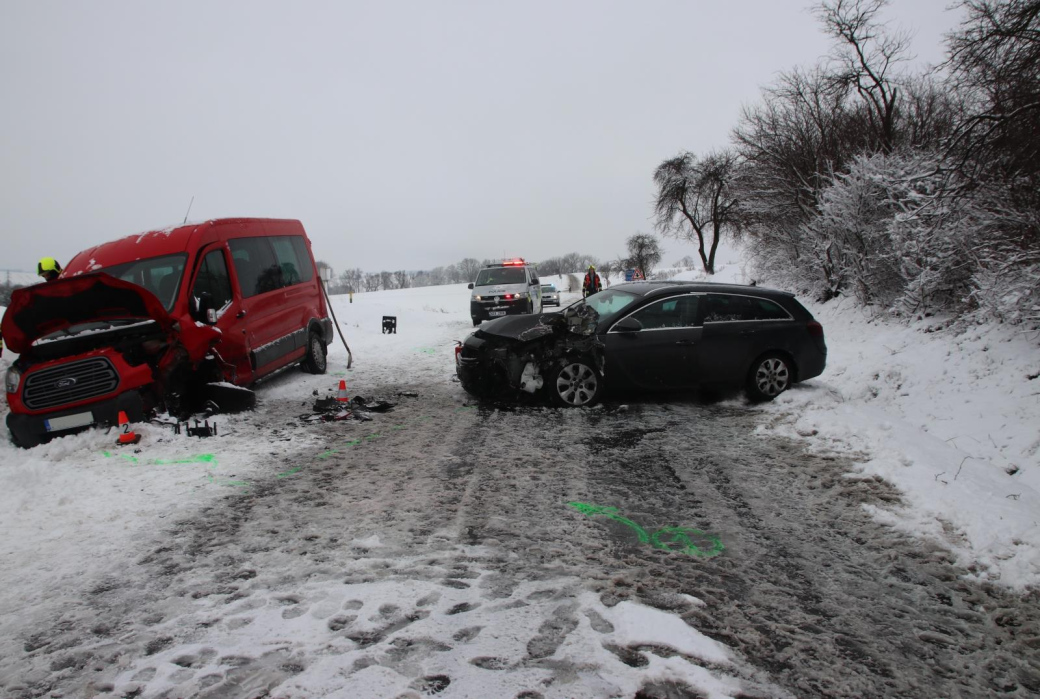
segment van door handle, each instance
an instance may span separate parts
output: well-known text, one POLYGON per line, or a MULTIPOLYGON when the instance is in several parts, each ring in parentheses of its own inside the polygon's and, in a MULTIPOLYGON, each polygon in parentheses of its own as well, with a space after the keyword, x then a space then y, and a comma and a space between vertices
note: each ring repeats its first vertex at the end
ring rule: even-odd
POLYGON ((236 318, 240 319, 245 317, 246 316, 246 312, 245 310, 241 310, 236 314, 236 318))
POLYGON ((676 341, 675 344, 681 346, 692 346, 696 344, 696 342, 692 340, 679 340, 681 341, 676 341))

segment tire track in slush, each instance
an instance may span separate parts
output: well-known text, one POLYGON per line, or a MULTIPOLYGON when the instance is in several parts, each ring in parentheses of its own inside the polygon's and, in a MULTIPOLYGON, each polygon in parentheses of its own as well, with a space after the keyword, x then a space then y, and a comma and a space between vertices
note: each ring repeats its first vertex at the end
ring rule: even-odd
MULTIPOLYGON (((752 408, 680 403, 635 406, 638 416, 602 414, 591 419, 587 444, 602 451, 603 462, 592 502, 616 505, 643 525, 686 524, 720 535, 728 548, 717 558, 696 560, 670 553, 652 577, 641 578, 639 584, 650 598, 669 587, 700 598, 708 604, 686 616, 696 627, 732 647, 798 696, 985 696, 998 692, 1006 696, 1030 696, 1040 691, 1039 614, 1035 596, 1016 596, 992 585, 970 582, 949 553, 933 543, 912 539, 874 521, 862 505, 889 506, 898 502, 898 492, 879 479, 853 475, 853 464, 831 457, 806 454, 800 445, 786 440, 750 437, 758 420, 752 408), (640 425, 628 438, 616 439, 634 424, 640 425)), ((611 527, 611 533, 635 557, 652 566, 657 557, 645 548, 631 546, 633 537, 626 527, 611 527)))
MULTIPOLYGON (((280 608, 285 620, 320 608, 301 593, 302 584, 326 580, 341 587, 396 580, 428 582, 461 596, 445 613, 460 622, 486 601, 506 600, 523 584, 544 583, 540 596, 554 611, 531 636, 521 665, 564 678, 578 672, 552 655, 578 627, 578 595, 593 590, 607 607, 626 599, 669 611, 737 651, 735 666, 709 669, 738 678, 747 697, 775 696, 774 681, 798 697, 947 696, 1026 696, 1040 691, 1040 621, 1035 600, 971 582, 942 547, 903 536, 873 521, 862 506, 895 504, 899 496, 881 481, 852 475, 850 462, 806 453, 794 442, 752 436, 759 418, 751 407, 678 402, 578 410, 481 408, 458 413, 460 393, 450 386, 431 386, 385 419, 412 427, 321 458, 303 454, 286 457, 285 464, 304 466, 286 479, 280 472, 183 516, 142 547, 134 566, 70 590, 70 604, 43 628, 24 635, 24 657, 4 660, 3 695, 19 698, 61 693, 70 696, 125 689, 105 685, 129 663, 142 686, 157 675, 153 657, 180 667, 171 677, 205 697, 255 697, 302 671, 308 660, 280 647, 255 657, 215 657, 218 651, 191 643, 216 625, 232 631, 262 609, 280 608), (574 501, 614 507, 649 532, 664 526, 689 526, 719 536, 727 549, 714 558, 698 558, 647 546, 624 524, 567 508, 574 501), (700 598, 705 606, 691 605, 685 595, 700 598), (199 674, 218 663, 221 673, 199 674)), ((362 648, 384 648, 391 635, 434 614, 441 594, 430 594, 411 605, 385 604, 365 629, 354 630, 361 604, 350 599, 328 617, 329 630, 362 648)), ((422 653, 447 652, 451 645, 418 642, 394 647, 376 660, 408 673, 422 653)), ((623 662, 636 668, 675 651, 659 646, 608 647, 623 662)), ((643 696, 696 697, 696 691, 677 685, 644 687, 643 696)), ((314 426, 331 447, 348 438, 345 425, 314 426)), ((451 677, 415 677, 416 691, 446 687, 451 677)), ((479 625, 461 626, 453 641, 464 646, 481 635, 479 625)), ((494 671, 504 667, 502 659, 477 657, 469 662, 494 671)), ((593 629, 605 633, 606 621, 586 612, 593 629)))

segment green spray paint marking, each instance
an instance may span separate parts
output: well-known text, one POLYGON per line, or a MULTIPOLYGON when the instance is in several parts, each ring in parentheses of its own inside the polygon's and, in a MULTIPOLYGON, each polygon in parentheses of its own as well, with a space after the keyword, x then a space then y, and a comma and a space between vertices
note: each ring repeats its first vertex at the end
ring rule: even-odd
POLYGON ((302 467, 297 466, 283 473, 277 474, 275 478, 283 478, 298 472, 302 470, 302 467))
POLYGON ((190 456, 185 458, 168 460, 158 459, 153 460, 151 463, 157 465, 191 464, 196 463, 205 464, 212 463, 216 463, 216 458, 214 454, 199 454, 201 455, 190 456))
POLYGON ((418 348, 417 351, 421 353, 432 355, 437 353, 437 349, 431 348, 426 347, 424 348, 418 348))
POLYGON ((328 458, 332 455, 338 453, 338 450, 332 449, 325 451, 317 456, 318 459, 324 459, 328 458))
POLYGON ((618 514, 618 508, 577 502, 570 502, 566 504, 587 516, 603 516, 633 528, 641 543, 648 543, 661 550, 675 551, 702 558, 711 558, 721 553, 725 547, 718 537, 694 528, 667 526, 660 529, 651 535, 639 525, 631 520, 618 514), (710 543, 710 548, 705 549, 701 547, 710 543))
POLYGON ((590 517, 598 515, 602 515, 626 525, 633 529, 642 543, 650 543, 650 537, 646 531, 640 526, 631 520, 617 514, 618 510, 617 507, 601 506, 575 502, 572 502, 567 504, 576 509, 583 514, 590 517))

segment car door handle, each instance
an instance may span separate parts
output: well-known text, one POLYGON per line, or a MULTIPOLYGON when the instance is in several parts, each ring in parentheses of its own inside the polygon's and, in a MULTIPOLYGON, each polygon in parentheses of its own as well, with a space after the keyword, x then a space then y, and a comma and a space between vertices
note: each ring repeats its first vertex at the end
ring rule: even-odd
POLYGON ((241 310, 236 314, 236 318, 240 319, 245 317, 247 313, 246 312, 245 310, 241 310))
POLYGON ((696 342, 692 340, 679 340, 681 341, 676 341, 675 344, 681 346, 692 346, 696 344, 696 342))

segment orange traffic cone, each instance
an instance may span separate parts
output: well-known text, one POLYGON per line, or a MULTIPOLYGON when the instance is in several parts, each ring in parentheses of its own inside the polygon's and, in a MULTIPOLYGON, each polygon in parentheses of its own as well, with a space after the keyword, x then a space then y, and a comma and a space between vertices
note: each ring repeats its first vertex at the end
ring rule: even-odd
POLYGON ((119 433, 117 444, 120 445, 136 444, 141 441, 141 436, 136 434, 131 427, 125 411, 119 411, 118 417, 119 433))
POLYGON ((345 403, 349 402, 350 400, 347 394, 346 384, 345 380, 340 380, 338 390, 337 401, 345 403))

